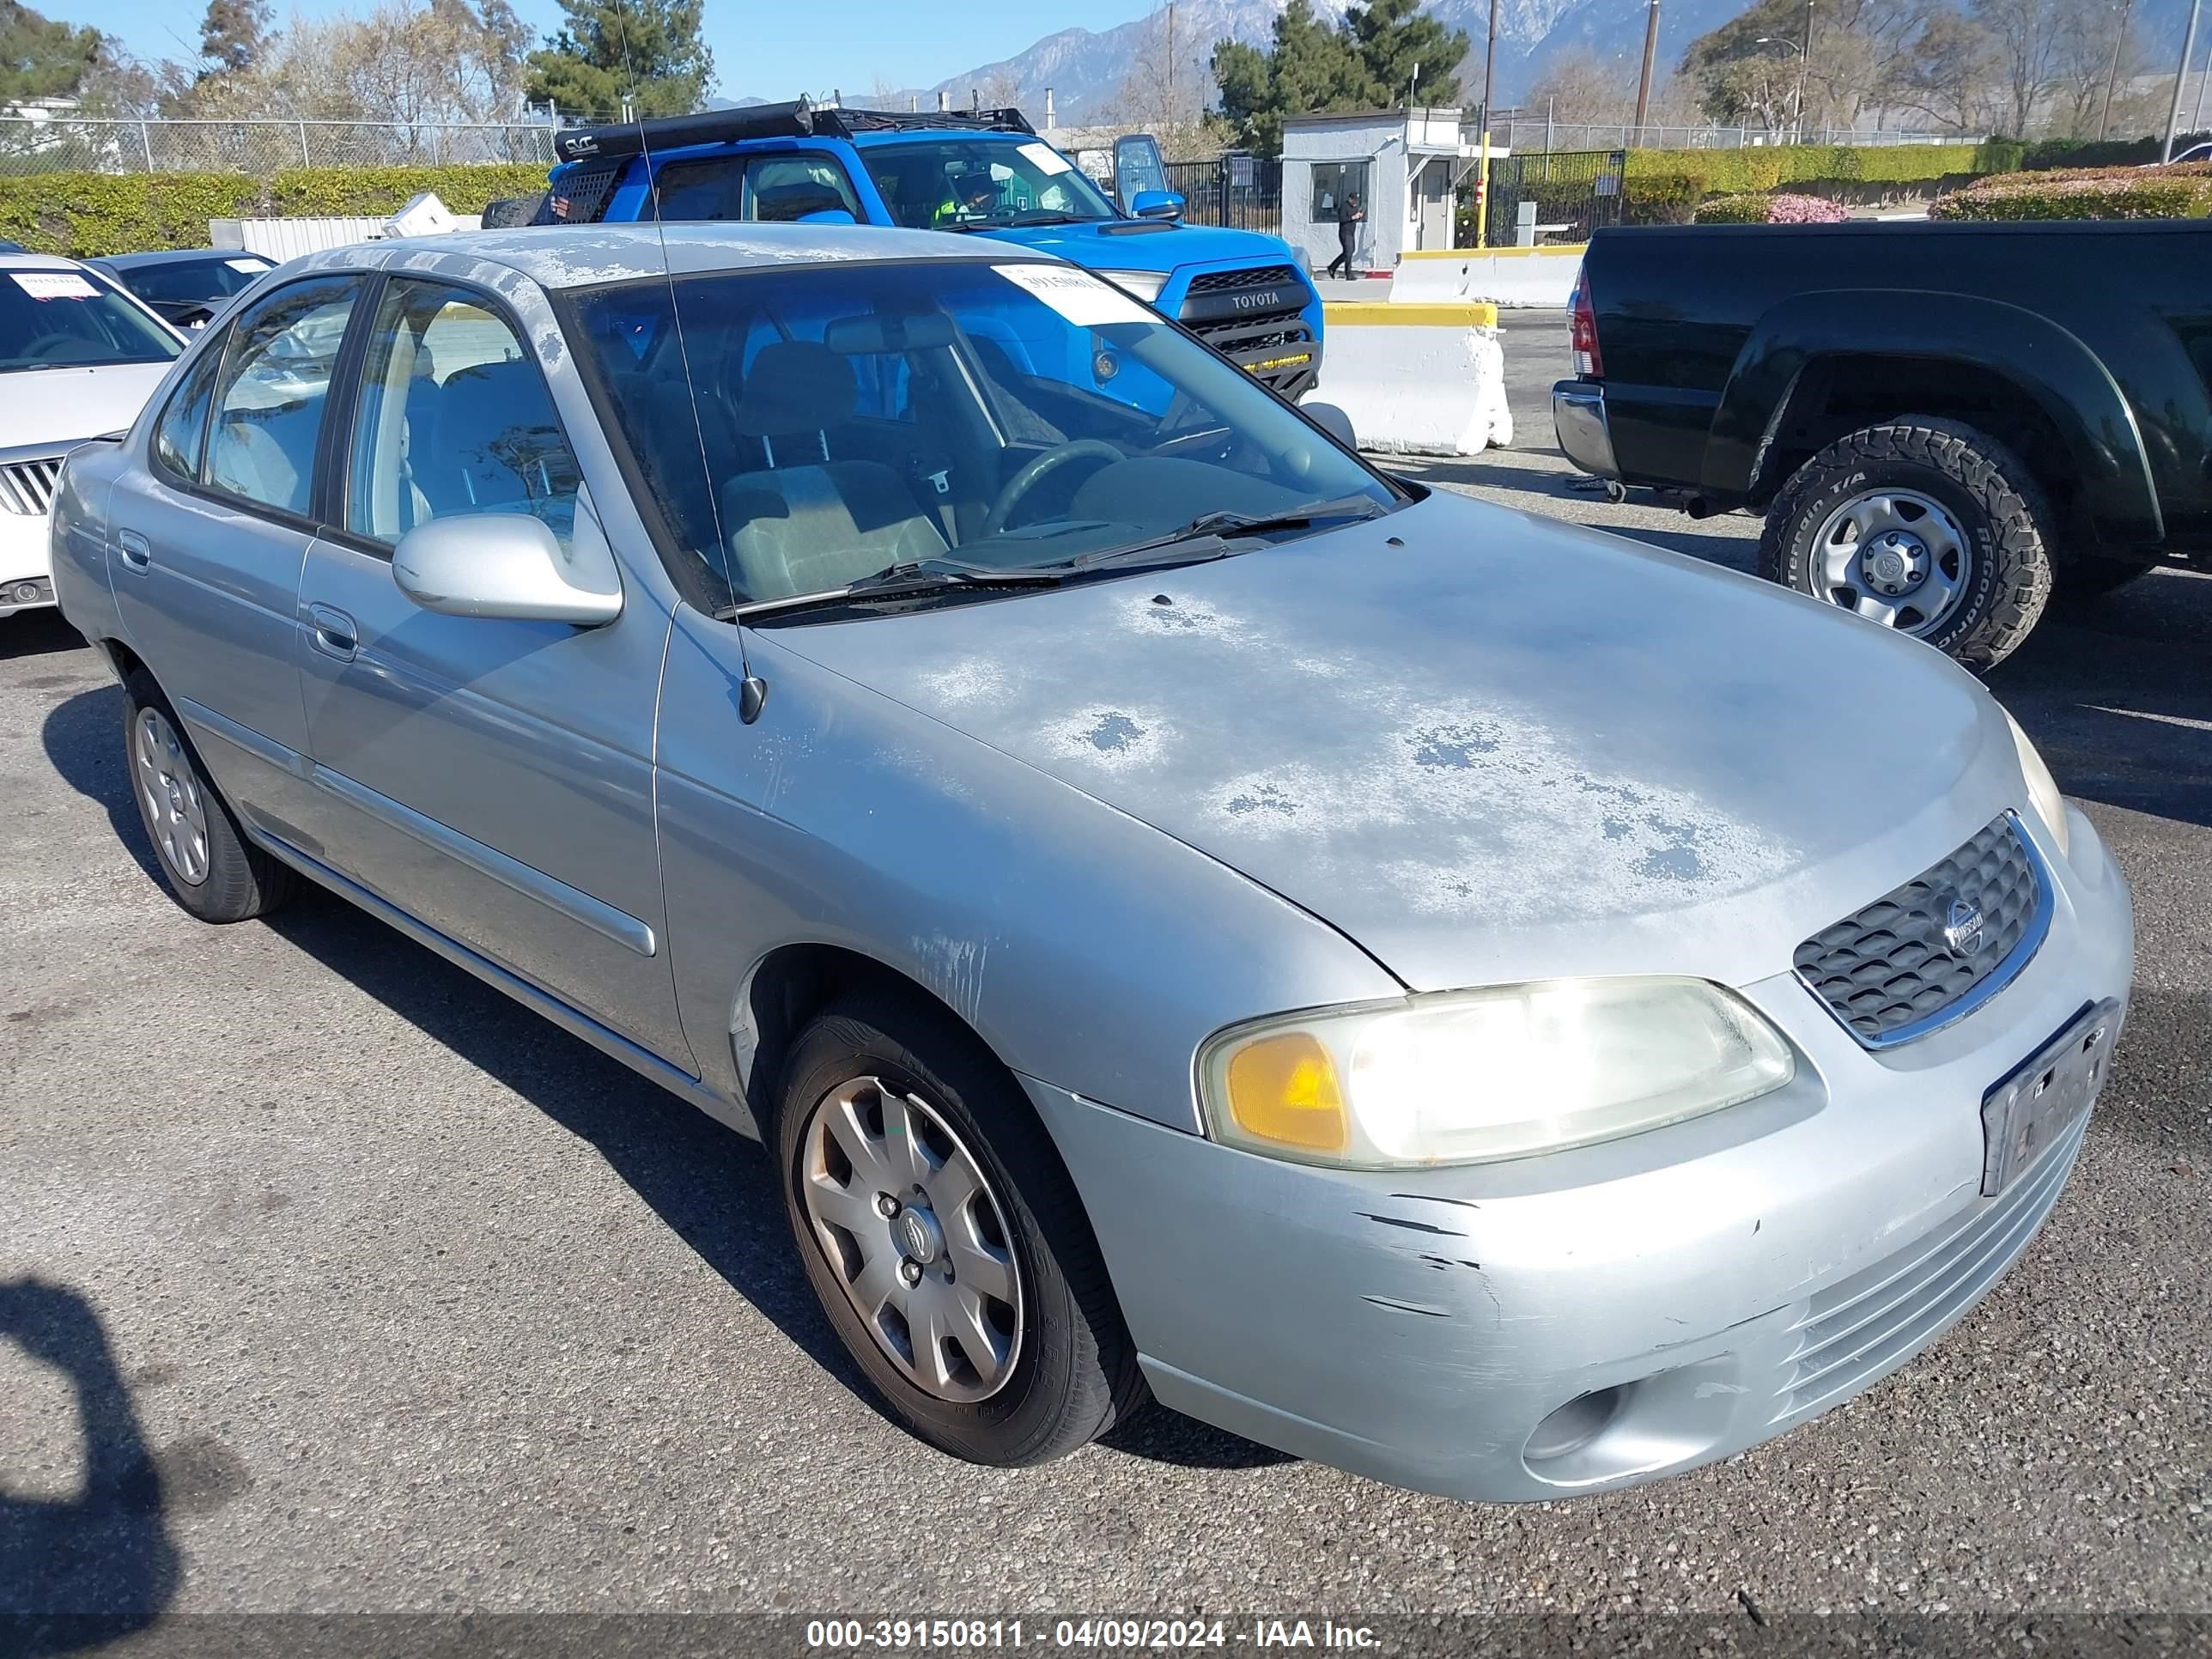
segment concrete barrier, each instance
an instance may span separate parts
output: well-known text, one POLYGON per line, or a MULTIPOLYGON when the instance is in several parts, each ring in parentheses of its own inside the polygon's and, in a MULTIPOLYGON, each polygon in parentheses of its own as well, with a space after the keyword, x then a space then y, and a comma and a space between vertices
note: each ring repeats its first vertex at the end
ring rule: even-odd
POLYGON ((1395 275, 1390 296, 1393 304, 1480 300, 1507 307, 1566 307, 1586 244, 1537 246, 1409 252, 1403 256, 1395 275))
POLYGON ((1327 351, 1319 398, 1341 407, 1350 417, 1362 448, 1383 453, 1463 456, 1480 453, 1487 445, 1506 446, 1512 441, 1512 420, 1504 393, 1502 350, 1494 305, 1461 301, 1424 304, 1392 301, 1329 303, 1325 307, 1327 351))

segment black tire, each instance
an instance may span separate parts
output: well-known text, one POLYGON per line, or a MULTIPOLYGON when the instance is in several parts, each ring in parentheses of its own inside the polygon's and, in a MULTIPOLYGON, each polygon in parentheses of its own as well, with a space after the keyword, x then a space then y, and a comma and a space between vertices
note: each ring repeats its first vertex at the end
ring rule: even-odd
POLYGON ((210 923, 232 923, 263 915, 289 900, 295 893, 299 878, 295 872, 247 841, 174 712, 150 678, 139 672, 124 680, 126 711, 124 725, 126 774, 143 825, 169 892, 187 912, 210 923), (157 714, 175 739, 173 763, 196 791, 204 826, 204 873, 195 881, 180 867, 155 817, 155 806, 143 780, 139 750, 142 719, 149 710, 157 714))
POLYGON ((2160 568, 2164 562, 2161 555, 2123 559, 2093 555, 2068 560, 2058 565, 2053 601, 2069 605, 2090 601, 2123 587, 2160 568))
POLYGON ((2054 585, 2049 532, 2053 521, 2045 494, 2021 458, 1989 434, 1954 420, 1913 416, 1854 431, 1820 451, 1787 479, 1770 507, 1758 558, 1760 575, 1797 591, 1828 599, 1813 542, 1829 514, 1855 495, 1885 487, 1917 491, 1942 503, 1957 519, 1972 556, 1964 592, 1954 607, 1920 637, 1977 672, 1992 667, 2019 647, 2043 612, 2054 585))
POLYGON ((785 1067, 772 1133, 788 1217, 805 1269, 831 1326, 897 1422, 933 1446, 970 1462, 1002 1467, 1031 1466, 1062 1456, 1091 1442, 1144 1401, 1144 1383, 1096 1242, 1070 1177, 1029 1102, 1006 1069, 970 1035, 917 1000, 878 992, 841 1001, 815 1018, 799 1036, 785 1067), (1011 1373, 995 1394, 971 1404, 942 1400, 910 1380, 880 1346, 843 1288, 845 1273, 815 1233, 801 1192, 807 1155, 807 1131, 816 1108, 840 1086, 868 1076, 922 1100, 952 1128, 982 1173, 1006 1222, 1006 1245, 1021 1276, 1023 1313, 1011 1373))

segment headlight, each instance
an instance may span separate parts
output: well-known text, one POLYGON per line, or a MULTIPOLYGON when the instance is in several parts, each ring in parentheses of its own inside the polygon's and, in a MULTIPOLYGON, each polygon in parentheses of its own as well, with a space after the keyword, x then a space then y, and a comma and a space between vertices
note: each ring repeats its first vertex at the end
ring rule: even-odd
POLYGON ((1301 270, 1310 276, 1311 271, 1310 257, 1304 246, 1286 244, 1289 247, 1292 258, 1301 270))
POLYGON ((2053 777, 2027 735, 2008 712, 2005 716, 2014 741, 2031 804, 2050 832, 2062 856, 2069 852, 2069 831, 2064 799, 2053 777))
POLYGON ((1200 1050, 1198 1077, 1209 1134, 1227 1144, 1294 1161, 1351 1168, 1492 1162, 1626 1136, 1742 1103, 1781 1087, 1795 1075, 1792 1052, 1774 1029, 1743 1000, 1711 981, 1664 976, 1547 981, 1309 1012, 1257 1021, 1217 1035, 1200 1050))
POLYGON ((1155 302, 1169 279, 1170 273, 1158 271, 1103 270, 1095 273, 1148 305, 1155 302))

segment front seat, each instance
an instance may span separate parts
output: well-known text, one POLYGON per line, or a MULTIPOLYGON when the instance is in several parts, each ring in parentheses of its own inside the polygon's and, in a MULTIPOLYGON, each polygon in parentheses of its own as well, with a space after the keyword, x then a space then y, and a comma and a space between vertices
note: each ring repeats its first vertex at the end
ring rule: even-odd
POLYGON ((876 461, 830 459, 830 434, 852 419, 858 398, 851 361, 817 342, 777 341, 763 347, 746 376, 732 417, 738 434, 760 441, 769 467, 732 477, 722 489, 723 520, 739 581, 749 598, 772 598, 832 590, 897 562, 941 556, 948 546, 934 517, 923 509, 897 471, 876 461), (777 465, 779 455, 808 457, 799 465, 777 465))

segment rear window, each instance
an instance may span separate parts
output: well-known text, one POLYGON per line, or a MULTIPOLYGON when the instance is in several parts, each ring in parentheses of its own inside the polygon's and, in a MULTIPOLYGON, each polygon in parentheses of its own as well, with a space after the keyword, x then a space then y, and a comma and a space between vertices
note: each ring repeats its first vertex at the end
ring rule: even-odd
POLYGON ((119 273, 119 280, 132 292, 148 302, 185 304, 227 297, 237 294, 274 267, 273 263, 254 256, 210 254, 205 259, 167 262, 127 269, 119 273))

